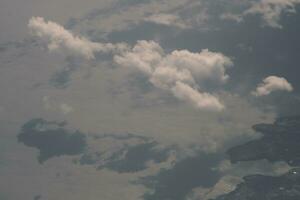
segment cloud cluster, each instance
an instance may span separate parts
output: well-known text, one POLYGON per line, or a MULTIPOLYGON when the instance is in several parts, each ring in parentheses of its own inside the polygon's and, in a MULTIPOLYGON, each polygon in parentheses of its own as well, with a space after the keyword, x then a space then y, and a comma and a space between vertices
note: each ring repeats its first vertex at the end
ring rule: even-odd
POLYGON ((226 67, 233 65, 232 61, 227 57, 220 53, 211 52, 205 49, 198 53, 194 53, 187 50, 176 50, 167 55, 160 45, 153 41, 139 41, 132 48, 125 44, 98 43, 92 42, 83 37, 78 36, 74 36, 74 34, 58 24, 50 21, 46 22, 42 17, 33 17, 29 22, 29 28, 33 34, 43 39, 51 50, 60 50, 70 55, 82 56, 87 59, 93 59, 95 52, 110 53, 114 53, 114 61, 121 66, 125 66, 133 68, 145 74, 149 77, 149 81, 156 87, 170 92, 179 99, 190 103, 199 109, 219 111, 225 108, 219 100, 217 96, 213 94, 204 91, 204 83, 211 82, 219 84, 225 83, 228 78, 226 71, 226 67))
POLYGON ((151 83, 156 87, 170 92, 179 99, 190 103, 199 109, 219 111, 225 108, 224 107, 216 95, 205 92, 202 87, 206 82, 211 81, 215 83, 225 83, 228 78, 226 72, 226 68, 233 65, 231 59, 220 53, 211 52, 206 49, 198 53, 194 53, 187 50, 176 50, 167 55, 158 43, 153 41, 139 41, 132 49, 114 57, 115 62, 122 66, 134 68, 148 76, 151 83))
POLYGON ((258 96, 265 96, 270 94, 271 92, 276 91, 286 91, 291 92, 293 89, 292 85, 284 78, 282 77, 273 76, 269 76, 263 80, 263 83, 259 84, 255 91, 252 92, 253 95, 258 96))
POLYGON ((41 38, 47 44, 50 51, 60 50, 65 53, 65 52, 71 55, 81 56, 87 59, 93 59, 96 52, 108 53, 112 52, 121 51, 127 48, 126 44, 122 44, 100 43, 92 42, 85 38, 84 37, 76 36, 72 33, 60 25, 54 22, 50 21, 45 21, 45 19, 41 17, 32 17, 29 22, 28 26, 32 34, 41 38))

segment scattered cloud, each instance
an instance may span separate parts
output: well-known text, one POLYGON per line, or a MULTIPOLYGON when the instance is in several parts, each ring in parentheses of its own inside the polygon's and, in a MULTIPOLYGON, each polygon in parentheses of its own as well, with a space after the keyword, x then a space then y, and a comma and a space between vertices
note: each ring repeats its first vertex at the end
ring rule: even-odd
POLYGON ((264 26, 267 26, 275 28, 282 28, 282 25, 280 23, 281 18, 283 14, 290 13, 296 13, 296 8, 295 10, 296 5, 300 3, 300 0, 258 0, 260 1, 256 1, 249 3, 248 7, 245 10, 238 14, 229 13, 225 13, 220 16, 220 18, 226 20, 230 20, 238 22, 242 22, 243 21, 245 17, 250 16, 257 15, 261 17, 262 17, 263 22, 264 26))
POLYGON ((265 24, 271 27, 277 28, 281 28, 283 27, 279 24, 280 18, 284 13, 295 13, 295 6, 300 3, 300 0, 261 0, 258 2, 253 3, 251 7, 244 12, 244 15, 261 15, 263 19, 265 24))
POLYGON ((41 17, 32 17, 29 22, 28 26, 32 35, 37 36, 43 40, 47 44, 49 51, 55 51, 60 50, 68 55, 72 55, 81 56, 87 59, 93 59, 96 52, 107 53, 123 50, 127 48, 125 44, 99 43, 89 41, 88 39, 83 37, 74 35, 73 33, 66 29, 62 26, 56 23, 51 21, 47 21, 41 17))
POLYGON ((224 107, 217 97, 213 94, 205 92, 201 87, 208 81, 212 81, 216 83, 225 83, 228 78, 226 72, 226 68, 233 65, 231 59, 220 53, 212 52, 206 49, 198 53, 194 53, 187 50, 176 50, 167 55, 159 44, 153 41, 138 41, 136 45, 130 50, 114 57, 115 62, 122 66, 134 68, 148 76, 151 83, 156 87, 170 92, 179 99, 190 103, 200 110, 208 110, 221 111, 224 107))
MULTIPOLYGON (((194 53, 187 50, 176 50, 167 55, 161 46, 157 43, 153 41, 139 41, 131 50, 127 44, 95 43, 90 41, 85 38, 77 36, 63 27, 51 21, 47 22, 42 17, 33 17, 30 21, 28 26, 33 34, 40 37, 46 41, 50 50, 66 50, 69 54, 82 56, 88 59, 94 58, 94 52, 112 52, 114 55, 114 60, 117 64, 137 69, 148 76, 151 83, 158 88, 171 92, 176 97, 181 100, 189 103, 201 110, 220 111, 224 109, 224 105, 220 101, 216 95, 204 91, 203 84, 207 82, 221 83, 225 83, 228 78, 226 71, 227 67, 233 65, 231 59, 220 53, 212 52, 206 49, 198 53, 194 53)), ((66 109, 66 106, 60 107, 63 113, 69 112, 70 109, 66 109)))
POLYGON ((263 83, 259 84, 255 91, 252 92, 253 95, 258 96, 265 96, 275 91, 286 91, 291 92, 293 89, 292 85, 284 78, 282 77, 273 76, 269 76, 263 80, 263 83))

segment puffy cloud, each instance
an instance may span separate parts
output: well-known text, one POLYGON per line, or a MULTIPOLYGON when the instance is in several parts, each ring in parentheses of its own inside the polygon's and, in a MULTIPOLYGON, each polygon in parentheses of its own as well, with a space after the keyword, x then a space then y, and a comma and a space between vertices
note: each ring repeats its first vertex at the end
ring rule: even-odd
POLYGON ((282 77, 273 76, 269 76, 263 80, 263 83, 259 84, 255 91, 252 92, 253 95, 258 96, 262 96, 269 95, 271 92, 276 91, 286 91, 291 92, 293 89, 292 85, 284 78, 282 77))
POLYGON ((290 13, 294 13, 295 11, 295 6, 300 3, 300 0, 261 0, 258 2, 253 3, 251 7, 243 13, 245 14, 243 15, 253 15, 257 14, 262 15, 262 17, 266 25, 277 28, 281 28, 281 26, 279 23, 280 18, 282 14, 286 12, 290 13))
POLYGON ((29 22, 28 26, 32 34, 39 37, 46 42, 50 51, 61 50, 66 53, 72 55, 77 55, 82 56, 87 59, 91 59, 94 58, 94 53, 97 52, 107 53, 117 51, 121 51, 127 48, 125 44, 98 43, 89 41, 89 40, 83 37, 77 36, 68 30, 67 30, 62 26, 54 22, 50 21, 45 21, 45 19, 41 17, 32 17, 29 22))
POLYGON ((136 45, 130 50, 114 57, 115 62, 122 66, 129 67, 136 69, 148 76, 151 83, 157 87, 170 92, 179 99, 190 103, 199 109, 221 111, 224 107, 217 97, 212 94, 203 91, 203 85, 209 81, 216 83, 225 83, 228 78, 226 71, 226 67, 230 66, 234 63, 229 58, 220 53, 211 52, 206 49, 198 53, 194 53, 187 50, 176 50, 167 55, 160 46, 155 41, 138 41, 136 45))
POLYGON ((187 26, 183 20, 178 16, 173 14, 154 14, 150 16, 149 16, 144 19, 144 21, 151 22, 156 24, 169 26, 173 26, 181 28, 186 28, 187 26))

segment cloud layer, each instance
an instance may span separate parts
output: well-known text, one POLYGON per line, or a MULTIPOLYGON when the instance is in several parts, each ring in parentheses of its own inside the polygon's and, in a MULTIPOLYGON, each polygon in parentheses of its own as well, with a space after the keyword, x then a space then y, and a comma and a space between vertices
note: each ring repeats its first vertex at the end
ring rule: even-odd
POLYGON ((190 103, 198 109, 214 111, 221 111, 225 107, 215 95, 205 92, 202 87, 207 82, 212 81, 215 83, 225 83, 228 78, 226 72, 226 68, 233 65, 232 61, 227 57, 220 53, 211 52, 206 49, 198 53, 194 53, 187 50, 176 50, 167 55, 159 44, 153 41, 138 41, 136 45, 131 50, 115 56, 114 59, 117 64, 135 69, 143 73, 148 76, 151 83, 156 87, 170 92, 179 99, 190 103))
POLYGON ((265 78, 261 84, 259 84, 255 91, 252 92, 253 95, 258 96, 265 96, 270 94, 271 92, 276 91, 286 91, 291 92, 293 89, 292 85, 284 78, 282 77, 272 76, 268 76, 270 77, 265 78))
POLYGON ((29 22, 28 26, 32 34, 41 38, 45 42, 46 42, 50 51, 55 51, 60 50, 65 53, 72 55, 81 56, 87 59, 93 59, 96 52, 108 53, 122 50, 126 49, 126 45, 122 44, 100 43, 92 42, 85 38, 84 37, 76 36, 72 33, 60 25, 54 22, 50 21, 45 21, 45 19, 41 17, 32 17, 29 22))

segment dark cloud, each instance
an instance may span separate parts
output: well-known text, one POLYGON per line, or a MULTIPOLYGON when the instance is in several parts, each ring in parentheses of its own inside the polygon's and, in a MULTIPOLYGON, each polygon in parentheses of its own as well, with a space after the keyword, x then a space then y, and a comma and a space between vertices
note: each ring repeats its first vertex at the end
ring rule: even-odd
POLYGON ((18 141, 23 143, 27 146, 37 148, 40 152, 38 158, 38 162, 42 163, 51 158, 56 156, 69 155, 76 155, 81 154, 84 150, 86 146, 86 136, 78 131, 69 131, 64 128, 65 123, 50 122, 43 119, 33 119, 28 122, 24 124, 18 137, 18 141))

